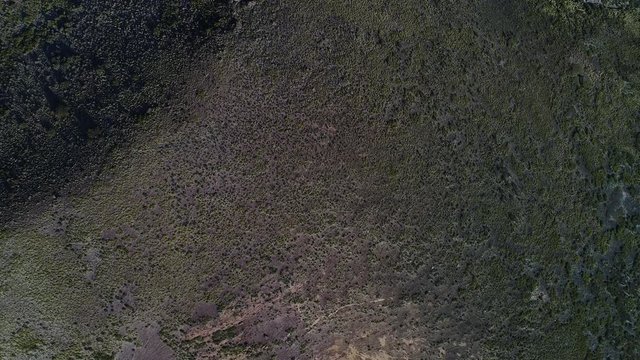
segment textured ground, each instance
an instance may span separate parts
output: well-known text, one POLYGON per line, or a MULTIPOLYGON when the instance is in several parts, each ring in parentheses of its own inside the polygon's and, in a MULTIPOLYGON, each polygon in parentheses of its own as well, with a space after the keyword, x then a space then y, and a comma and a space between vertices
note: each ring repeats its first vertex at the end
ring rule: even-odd
POLYGON ((33 200, 14 203, 0 232, 0 359, 631 359, 639 357, 640 275, 638 252, 640 233, 640 11, 632 4, 587 4, 575 1, 323 1, 258 1, 214 2, 218 9, 232 9, 233 25, 192 43, 188 60, 178 57, 163 83, 149 75, 164 100, 150 103, 139 126, 119 125, 126 136, 102 153, 80 146, 97 159, 96 171, 59 169, 62 186, 52 181, 33 200))

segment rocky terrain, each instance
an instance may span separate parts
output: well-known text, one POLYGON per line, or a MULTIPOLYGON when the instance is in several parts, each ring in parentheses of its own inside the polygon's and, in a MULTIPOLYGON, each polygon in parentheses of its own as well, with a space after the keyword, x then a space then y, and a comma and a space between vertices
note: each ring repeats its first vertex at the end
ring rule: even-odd
POLYGON ((481 1, 239 1, 45 2, 24 0, 1 3, 0 56, 0 195, 3 221, 0 234, 0 359, 639 359, 640 279, 640 8, 632 1, 515 0, 481 1))

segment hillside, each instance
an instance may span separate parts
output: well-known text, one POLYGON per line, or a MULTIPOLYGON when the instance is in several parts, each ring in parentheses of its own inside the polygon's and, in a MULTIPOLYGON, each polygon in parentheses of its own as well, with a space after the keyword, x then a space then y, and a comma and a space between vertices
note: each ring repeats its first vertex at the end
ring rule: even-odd
POLYGON ((0 359, 639 359, 640 281, 640 8, 634 3, 562 0, 434 1, 206 1, 80 2, 4 1, 0 98, 3 225, 0 229, 0 359))

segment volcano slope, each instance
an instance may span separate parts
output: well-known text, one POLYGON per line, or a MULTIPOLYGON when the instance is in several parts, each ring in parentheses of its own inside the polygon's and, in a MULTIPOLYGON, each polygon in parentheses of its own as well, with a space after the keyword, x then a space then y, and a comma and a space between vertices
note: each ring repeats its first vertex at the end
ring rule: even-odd
POLYGON ((362 2, 324 1, 241 1, 234 4, 235 29, 221 36, 223 47, 204 43, 187 68, 177 70, 171 99, 149 111, 149 125, 134 133, 126 145, 114 147, 97 177, 83 186, 61 189, 58 197, 42 202, 27 214, 6 223, 1 233, 0 357, 16 359, 638 359, 639 273, 638 259, 639 221, 640 12, 630 4, 563 1, 446 1, 362 2))

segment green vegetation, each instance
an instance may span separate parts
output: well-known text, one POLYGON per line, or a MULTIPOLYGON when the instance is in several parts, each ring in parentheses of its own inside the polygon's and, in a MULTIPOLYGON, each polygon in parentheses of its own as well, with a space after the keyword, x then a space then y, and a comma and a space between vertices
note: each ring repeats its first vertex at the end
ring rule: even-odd
POLYGON ((15 345, 17 349, 23 352, 29 352, 38 349, 43 343, 41 339, 39 339, 33 331, 27 328, 22 328, 14 335, 13 340, 15 345))
POLYGON ((4 1, 0 6, 3 21, 0 25, 0 140, 0 217, 8 219, 21 209, 20 203, 28 198, 43 197, 61 192, 76 177, 70 175, 71 169, 82 169, 83 176, 92 176, 105 162, 111 149, 126 144, 131 132, 142 125, 135 120, 148 114, 154 108, 166 102, 170 94, 166 89, 177 74, 163 72, 166 67, 186 67, 193 52, 205 39, 213 44, 215 37, 231 30, 234 24, 229 3, 215 1, 202 1, 178 4, 171 1, 129 4, 119 3, 113 6, 99 1, 82 2, 72 1, 4 1))
MULTIPOLYGON (((169 2, 154 9, 145 29, 133 28, 126 38, 153 45, 128 74, 121 65, 135 58, 130 49, 116 49, 88 72, 100 89, 80 96, 69 80, 49 86, 64 99, 45 110, 44 135, 55 146, 68 122, 85 119, 83 138, 103 154, 94 177, 74 192, 48 200, 18 223, 7 223, 0 235, 3 250, 0 291, 8 307, 0 325, 0 358, 19 352, 59 358, 109 358, 133 342, 132 352, 153 349, 181 360, 195 357, 370 358, 620 359, 639 358, 640 277, 640 10, 632 2, 536 1, 329 1, 280 2, 191 1, 184 7, 169 2), (84 115, 77 110, 102 96, 124 109, 124 118, 145 128, 103 148, 112 131, 96 115, 113 107, 97 105, 84 115), (196 323, 191 315, 197 303, 216 304, 216 316, 196 323), (175 55, 181 51, 194 51, 193 56, 175 55)), ((25 30, 10 51, 3 46, 2 58, 9 67, 26 65, 16 60, 60 35, 74 43, 75 13, 86 14, 107 29, 110 22, 75 3, 23 2, 5 6, 13 21, 35 25, 39 14, 50 10, 58 14, 47 27, 57 31, 25 30)), ((64 47, 53 47, 52 69, 76 75, 84 56, 61 56, 64 47)), ((13 145, 28 141, 35 117, 3 126, 13 145)), ((12 187, 22 186, 14 165, 0 169, 12 187)), ((3 102, 0 88, 0 108, 6 116, 17 108, 3 102)), ((31 171, 52 176, 46 164, 31 171)), ((47 163, 49 158, 35 150, 31 154, 47 163)))
POLYGON ((237 334, 237 330, 233 327, 229 327, 229 328, 222 330, 216 332, 212 334, 212 341, 216 342, 220 342, 235 337, 237 334))

